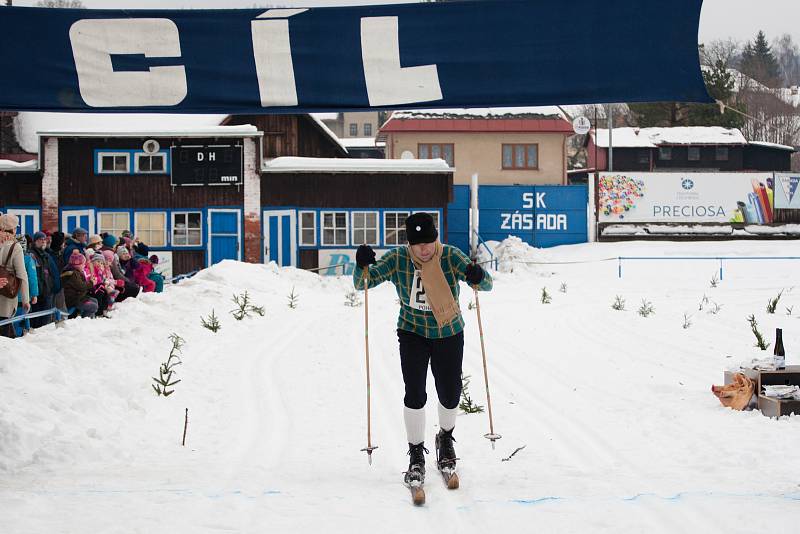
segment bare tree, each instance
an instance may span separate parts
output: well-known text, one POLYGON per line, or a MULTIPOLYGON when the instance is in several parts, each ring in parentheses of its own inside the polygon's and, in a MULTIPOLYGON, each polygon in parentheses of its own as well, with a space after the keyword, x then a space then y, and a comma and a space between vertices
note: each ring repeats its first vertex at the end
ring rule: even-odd
POLYGON ((800 51, 789 34, 784 34, 773 41, 773 51, 778 62, 781 81, 784 87, 796 85, 800 85, 800 51))
POLYGON ((741 51, 741 44, 735 39, 730 38, 726 39, 719 39, 711 41, 708 44, 700 45, 700 50, 701 62, 703 65, 710 66, 716 65, 717 61, 722 61, 727 68, 731 68, 735 66, 741 51))

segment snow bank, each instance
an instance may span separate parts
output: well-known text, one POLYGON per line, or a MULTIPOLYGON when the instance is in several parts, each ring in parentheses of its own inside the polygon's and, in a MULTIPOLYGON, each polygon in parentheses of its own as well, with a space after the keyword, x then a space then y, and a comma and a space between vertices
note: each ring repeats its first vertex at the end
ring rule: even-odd
MULTIPOLYGON (((535 264, 551 261, 547 250, 533 247, 516 236, 510 236, 501 242, 493 241, 485 242, 492 254, 483 246, 479 246, 478 257, 479 262, 487 262, 491 260, 496 260, 496 269, 501 272, 528 271, 536 271, 542 269, 535 264)), ((494 268, 495 264, 487 264, 494 268)))

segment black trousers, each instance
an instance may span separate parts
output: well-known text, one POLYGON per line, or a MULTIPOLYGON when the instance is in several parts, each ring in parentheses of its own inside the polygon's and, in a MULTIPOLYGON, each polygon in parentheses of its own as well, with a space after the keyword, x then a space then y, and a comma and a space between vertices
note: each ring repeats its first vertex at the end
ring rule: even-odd
POLYGON ((445 408, 452 409, 458 406, 461 394, 461 378, 464 340, 463 332, 450 337, 439 339, 431 339, 403 330, 398 330, 398 337, 402 372, 405 385, 405 406, 412 409, 419 409, 425 406, 427 398, 426 389, 427 370, 429 362, 435 382, 437 394, 440 402, 445 408))

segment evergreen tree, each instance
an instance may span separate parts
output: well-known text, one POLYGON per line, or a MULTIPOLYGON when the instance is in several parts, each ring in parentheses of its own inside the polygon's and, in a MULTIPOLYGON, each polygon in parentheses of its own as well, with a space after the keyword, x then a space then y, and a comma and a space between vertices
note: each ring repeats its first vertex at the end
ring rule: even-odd
MULTIPOLYGON (((744 123, 744 116, 733 112, 720 113, 720 107, 716 104, 692 104, 688 110, 688 125, 693 126, 719 126, 729 128, 741 128, 744 123)), ((703 75, 706 86, 710 96, 718 101, 729 104, 733 95, 734 81, 733 75, 727 69, 724 61, 718 60, 711 68, 704 70, 703 75)), ((743 105, 737 104, 737 110, 743 105)))
POLYGON ((741 63, 741 69, 743 73, 769 87, 776 87, 780 80, 780 74, 778 61, 774 55, 763 31, 759 31, 753 43, 748 42, 745 46, 742 54, 741 63))

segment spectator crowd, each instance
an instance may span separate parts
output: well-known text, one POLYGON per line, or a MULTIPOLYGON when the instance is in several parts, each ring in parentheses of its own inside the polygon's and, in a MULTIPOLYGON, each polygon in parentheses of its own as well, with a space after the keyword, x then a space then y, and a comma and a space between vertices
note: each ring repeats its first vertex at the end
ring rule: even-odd
MULTIPOLYGON (((85 228, 76 228, 69 237, 60 231, 50 232, 39 231, 32 235, 16 236, 19 219, 13 214, 0 215, 0 321, 19 315, 58 308, 67 317, 106 317, 115 304, 130 298, 136 298, 140 292, 159 292, 163 291, 164 277, 155 270, 159 257, 150 254, 147 246, 126 230, 119 237, 106 233, 90 236, 85 228)), ((31 328, 39 328, 55 320, 52 314, 28 319, 31 328)), ((0 335, 14 338, 19 330, 12 325, 0 326, 0 335)))

